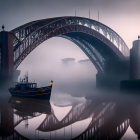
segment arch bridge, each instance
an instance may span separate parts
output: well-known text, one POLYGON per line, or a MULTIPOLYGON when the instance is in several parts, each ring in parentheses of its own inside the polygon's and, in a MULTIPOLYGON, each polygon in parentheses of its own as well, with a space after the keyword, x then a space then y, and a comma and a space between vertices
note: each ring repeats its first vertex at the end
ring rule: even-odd
MULTIPOLYGON (((8 69, 16 69, 26 57, 33 50, 42 43, 47 40, 53 37, 62 37, 67 39, 73 42, 83 50, 83 51, 88 57, 95 66, 98 72, 103 73, 104 71, 104 66, 107 60, 116 60, 125 59, 125 57, 129 56, 129 49, 123 39, 113 30, 107 26, 97 21, 90 19, 82 17, 76 17, 68 16, 66 17, 59 17, 39 20, 33 21, 16 28, 16 29, 11 30, 8 34, 12 36, 13 43, 10 42, 11 39, 8 40, 7 54, 8 54, 10 60, 10 63, 7 59, 7 62, 12 64, 7 65, 8 69), (12 47, 12 51, 8 51, 12 47), (11 58, 13 59, 12 63, 11 58)), ((1 60, 2 65, 1 67, 3 70, 4 64, 2 63, 7 63, 2 61, 1 60)), ((2 30, 0 38, 2 38, 2 33, 6 32, 2 30)), ((2 60, 3 58, 4 60, 3 51, 1 51, 2 55, 2 60)), ((0 39, 1 44, 2 44, 3 44, 2 39, 0 39)), ((3 45, 1 45, 1 50, 2 50, 3 46, 3 45)))
POLYGON ((103 65, 105 60, 109 58, 122 58, 129 55, 129 50, 126 44, 120 36, 114 31, 110 28, 103 24, 94 20, 89 19, 80 17, 56 17, 58 18, 45 19, 31 22, 17 28, 11 31, 15 36, 14 43, 14 64, 16 69, 19 65, 30 52, 39 45, 43 42, 50 38, 57 36, 59 36, 67 39, 70 40, 80 47, 83 51, 89 58, 93 64, 94 64, 98 71, 103 71, 103 65))

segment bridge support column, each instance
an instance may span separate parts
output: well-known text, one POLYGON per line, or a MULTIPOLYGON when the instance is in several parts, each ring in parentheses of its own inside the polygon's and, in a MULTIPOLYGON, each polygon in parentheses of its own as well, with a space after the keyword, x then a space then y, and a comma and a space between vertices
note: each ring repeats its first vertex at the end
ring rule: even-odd
POLYGON ((133 42, 133 46, 131 50, 130 51, 130 79, 134 80, 135 79, 140 79, 140 39, 138 40, 137 40, 133 42))
POLYGON ((5 31, 1 31, 0 34, 0 77, 4 77, 0 79, 7 78, 9 78, 13 76, 14 65, 14 61, 13 56, 14 55, 13 50, 13 35, 10 33, 5 31))
POLYGON ((114 89, 120 89, 120 81, 124 79, 129 79, 129 60, 109 60, 105 63, 104 72, 105 73, 97 73, 96 78, 96 84, 97 88, 101 88, 112 89, 116 88, 114 89))
POLYGON ((137 41, 136 39, 133 43, 133 46, 131 50, 130 51, 130 73, 129 80, 123 79, 125 80, 121 81, 121 89, 128 92, 128 91, 130 92, 134 92, 139 93, 140 91, 140 38, 139 36, 137 41))

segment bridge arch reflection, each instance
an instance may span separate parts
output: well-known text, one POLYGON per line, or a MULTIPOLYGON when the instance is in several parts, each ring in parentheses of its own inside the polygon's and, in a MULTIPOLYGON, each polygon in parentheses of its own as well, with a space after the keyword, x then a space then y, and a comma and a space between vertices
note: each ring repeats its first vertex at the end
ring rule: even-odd
POLYGON ((76 134, 77 135, 72 134, 72 137, 69 137, 69 139, 83 140, 96 139, 101 139, 110 140, 115 139, 117 140, 122 138, 126 132, 129 126, 130 126, 137 135, 138 139, 139 137, 140 124, 139 117, 140 106, 139 102, 133 103, 131 98, 128 102, 125 98, 125 102, 121 101, 106 99, 100 98, 91 100, 84 103, 78 103, 72 106, 72 107, 66 115, 62 120, 58 120, 56 115, 48 102, 37 102, 33 100, 20 99, 14 98, 9 99, 11 100, 4 100, 0 102, 0 118, 2 123, 0 123, 0 132, 5 132, 0 134, 0 138, 13 138, 28 139, 27 135, 20 132, 20 130, 15 130, 16 126, 21 127, 21 124, 26 124, 23 128, 28 130, 28 126, 32 125, 30 120, 39 117, 43 114, 45 116, 43 120, 35 130, 37 135, 39 131, 40 137, 41 139, 41 134, 48 134, 52 133, 50 140, 53 136, 54 132, 59 132, 57 131, 61 129, 65 129, 74 124, 80 121, 83 121, 89 118, 91 118, 90 122, 85 129, 81 132, 76 134), (132 106, 128 108, 128 104, 132 103, 132 106))

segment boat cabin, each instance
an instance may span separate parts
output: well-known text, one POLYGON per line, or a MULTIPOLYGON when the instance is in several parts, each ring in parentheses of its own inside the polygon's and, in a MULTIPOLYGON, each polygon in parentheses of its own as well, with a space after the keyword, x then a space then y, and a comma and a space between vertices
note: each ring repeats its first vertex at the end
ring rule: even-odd
POLYGON ((17 85, 16 83, 15 89, 19 90, 23 90, 30 89, 37 88, 37 83, 18 83, 17 85))

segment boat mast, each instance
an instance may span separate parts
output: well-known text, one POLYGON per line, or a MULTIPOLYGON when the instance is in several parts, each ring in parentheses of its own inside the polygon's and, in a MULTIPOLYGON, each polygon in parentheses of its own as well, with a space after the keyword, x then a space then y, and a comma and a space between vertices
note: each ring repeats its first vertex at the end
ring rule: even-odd
POLYGON ((26 81, 28 84, 28 71, 26 77, 26 81))

